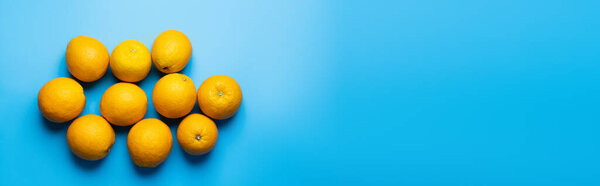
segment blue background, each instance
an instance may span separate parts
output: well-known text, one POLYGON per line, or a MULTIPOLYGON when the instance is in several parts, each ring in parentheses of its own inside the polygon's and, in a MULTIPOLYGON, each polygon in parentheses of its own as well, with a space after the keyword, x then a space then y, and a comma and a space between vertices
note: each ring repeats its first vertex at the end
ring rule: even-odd
MULTIPOLYGON (((338 184, 359 185, 600 185, 600 125, 598 115, 600 100, 600 1, 518 0, 494 1, 462 0, 344 1, 340 0, 188 1, 4 1, 0 2, 0 111, 2 119, 0 133, 0 185, 32 184, 141 185, 314 185, 338 184), (57 77, 68 77, 64 54, 68 41, 79 35, 91 36, 104 43, 110 51, 123 40, 137 39, 150 48, 155 37, 168 28, 185 32, 193 44, 193 58, 182 72, 193 79, 197 87, 208 77, 219 73, 233 76, 242 87, 244 98, 242 106, 236 116, 226 121, 218 121, 219 139, 216 148, 208 155, 197 157, 187 156, 175 142, 169 158, 156 169, 138 169, 131 163, 126 146, 127 127, 115 127, 116 141, 109 155, 101 161, 90 162, 76 158, 67 147, 65 137, 68 124, 54 124, 44 120, 37 108, 37 92, 48 81, 57 77)), ((98 114, 101 94, 117 80, 108 72, 100 81, 84 84, 87 101, 83 114, 98 114)), ((149 76, 138 84, 150 97, 154 84, 162 75, 153 68, 149 76)), ((160 117, 150 103, 146 118, 160 117)), ((175 135, 178 120, 166 120, 175 135)))

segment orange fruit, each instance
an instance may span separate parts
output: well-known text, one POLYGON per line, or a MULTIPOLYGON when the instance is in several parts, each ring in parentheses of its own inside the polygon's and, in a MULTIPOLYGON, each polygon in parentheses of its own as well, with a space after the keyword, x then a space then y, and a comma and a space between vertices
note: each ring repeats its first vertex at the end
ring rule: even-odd
POLYGON ((179 31, 175 30, 168 30, 161 33, 155 40, 152 47, 152 60, 154 64, 158 70, 164 73, 173 73, 181 71, 185 67, 189 61, 191 57, 192 53, 192 47, 191 43, 186 35, 179 31))
POLYGON ((102 96, 99 108, 102 115, 112 124, 120 126, 128 126, 137 122, 143 118, 146 112, 148 103, 146 93, 136 85, 131 83, 117 83, 107 89, 102 96))
POLYGON ((46 83, 40 90, 38 94, 38 105, 39 109, 45 118, 53 122, 62 123, 73 119, 81 113, 86 103, 86 100, 82 86, 76 81, 70 78, 61 77, 52 80, 46 83))
POLYGON ((197 98, 199 106, 203 113, 210 117, 214 119, 225 119, 229 118, 235 114, 239 108, 241 104, 242 98, 242 92, 240 87, 236 81, 232 78, 228 76, 224 75, 215 75, 205 80, 200 86, 198 90, 197 98))
POLYGON ((158 113, 168 118, 177 118, 182 117, 188 114, 193 108, 195 104, 196 100, 196 90, 195 86, 193 82, 188 76, 182 74, 176 73, 172 73, 174 74, 169 74, 161 78, 155 85, 153 89, 152 98, 153 104, 158 113))
POLYGON ((126 40, 117 45, 113 51, 110 57, 110 66, 113 74, 119 79, 123 81, 130 82, 137 82, 143 80, 148 74, 150 70, 152 65, 150 52, 146 46, 142 43, 138 41, 134 40, 126 40))
POLYGON ((90 160, 96 160, 104 158, 109 153, 111 148, 115 141, 115 134, 113 129, 105 119, 97 115, 89 114, 75 119, 69 127, 67 133, 67 142, 70 149, 75 155, 83 159, 90 160))
POLYGON ((183 150, 192 155, 201 155, 207 153, 213 149, 216 144, 218 136, 218 131, 216 126, 214 122, 209 118, 203 115, 199 114, 190 114, 182 120, 177 130, 177 138, 178 142, 183 149, 183 150))
POLYGON ((145 119, 140 121, 131 128, 127 137, 127 145, 130 156, 134 164, 141 167, 155 167, 162 163, 168 156, 172 148, 173 139, 169 127, 161 121, 157 119, 145 119))
POLYGON ((109 64, 109 55, 108 51, 104 45, 100 42, 92 37, 84 36, 79 36, 72 39, 68 44, 66 52, 66 61, 69 72, 76 78, 82 81, 86 82, 90 82, 95 81, 101 78, 105 73, 109 64))

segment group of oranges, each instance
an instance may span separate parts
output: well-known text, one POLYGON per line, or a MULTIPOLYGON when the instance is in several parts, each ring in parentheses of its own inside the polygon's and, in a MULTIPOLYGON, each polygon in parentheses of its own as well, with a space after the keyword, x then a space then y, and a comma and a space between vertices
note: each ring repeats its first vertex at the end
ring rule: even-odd
POLYGON ((67 131, 67 143, 72 152, 80 158, 93 161, 104 158, 109 152, 115 141, 115 133, 110 124, 118 126, 132 126, 127 137, 127 147, 133 163, 142 167, 156 167, 168 157, 172 148, 173 138, 169 128, 162 120, 150 118, 143 119, 147 109, 148 99, 145 92, 134 83, 143 80, 148 74, 153 64, 160 71, 166 74, 156 82, 152 94, 152 103, 159 114, 167 118, 183 118, 177 129, 176 139, 184 151, 192 155, 201 155, 213 150, 218 137, 217 127, 212 119, 222 120, 232 117, 241 105, 242 97, 241 88, 233 78, 225 75, 215 75, 205 80, 197 90, 192 80, 188 76, 179 73, 188 63, 192 54, 192 46, 187 36, 178 30, 167 30, 159 35, 153 43, 152 52, 141 42, 134 40, 123 41, 109 54, 107 48, 99 41, 91 37, 79 36, 72 39, 67 46, 66 61, 69 72, 77 79, 84 82, 93 82, 103 77, 109 65, 115 77, 122 81, 111 86, 102 95, 99 107, 102 116, 90 114, 77 118, 85 107, 86 101, 83 88, 78 81, 71 78, 62 77, 51 80, 42 87, 38 94, 38 106, 44 117, 52 122, 61 123, 73 120, 67 131), (197 101, 204 115, 190 113, 197 101))

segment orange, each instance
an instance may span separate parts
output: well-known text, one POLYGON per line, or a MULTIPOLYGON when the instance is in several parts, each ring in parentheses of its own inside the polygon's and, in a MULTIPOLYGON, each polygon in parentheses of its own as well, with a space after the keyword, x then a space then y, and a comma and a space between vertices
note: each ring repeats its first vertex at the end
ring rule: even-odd
POLYGON ((216 126, 214 122, 209 118, 203 115, 199 114, 191 114, 184 118, 178 127, 177 132, 177 139, 179 143, 183 150, 192 155, 201 155, 207 153, 213 149, 216 144, 218 136, 218 131, 216 126))
POLYGON ((85 36, 79 36, 72 39, 69 43, 67 47, 66 54, 66 61, 69 72, 76 78, 82 81, 86 82, 90 82, 95 81, 101 78, 105 73, 109 64, 109 54, 106 48, 102 43, 95 39, 91 37, 85 36))
POLYGON ((130 156, 135 165, 143 167, 155 167, 162 163, 168 156, 172 148, 173 139, 169 127, 161 121, 157 119, 145 119, 140 121, 131 128, 127 137, 127 145, 130 156))
POLYGON ((81 113, 86 103, 86 100, 82 86, 76 81, 70 78, 61 77, 52 80, 46 83, 40 90, 38 94, 38 105, 39 109, 45 118, 53 122, 62 123, 73 119, 81 113))
POLYGON ((168 118, 179 118, 184 116, 188 114, 193 108, 195 104, 196 100, 196 90, 195 86, 193 82, 188 76, 182 74, 176 73, 172 73, 174 74, 169 74, 163 77, 155 84, 152 95, 152 99, 155 109, 162 115, 168 118))
POLYGON ((119 79, 123 81, 130 82, 137 82, 143 80, 148 74, 150 70, 152 65, 150 52, 146 46, 142 43, 138 41, 134 40, 126 40, 119 44, 113 51, 110 57, 110 66, 113 74, 119 79))
POLYGON ((117 83, 107 89, 101 98, 100 109, 101 114, 112 124, 120 126, 128 126, 137 122, 143 118, 146 112, 148 103, 146 93, 136 85, 131 83, 117 83))
POLYGON ((192 53, 192 46, 190 41, 186 35, 179 31, 175 30, 168 30, 161 33, 155 40, 152 47, 152 60, 154 64, 158 70, 164 73, 173 73, 181 71, 185 67, 189 61, 191 57, 192 53))
POLYGON ((104 158, 109 152, 115 141, 115 134, 113 129, 105 119, 97 115, 89 114, 75 119, 69 127, 67 133, 67 138, 68 146, 75 155, 83 159, 90 160, 98 160, 104 158))
POLYGON ((200 86, 198 90, 197 98, 199 106, 203 113, 210 117, 214 119, 225 119, 229 118, 235 114, 239 108, 241 104, 242 98, 242 92, 240 87, 236 81, 232 78, 228 76, 224 75, 215 75, 205 80, 200 86))

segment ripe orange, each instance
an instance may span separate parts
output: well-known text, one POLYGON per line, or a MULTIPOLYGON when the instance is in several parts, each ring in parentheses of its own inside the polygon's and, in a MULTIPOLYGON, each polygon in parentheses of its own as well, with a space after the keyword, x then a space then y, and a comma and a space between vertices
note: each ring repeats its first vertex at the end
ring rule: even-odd
POLYGON ((105 73, 109 64, 109 55, 108 51, 104 45, 99 41, 91 37, 85 36, 79 36, 72 39, 69 43, 67 47, 66 54, 66 61, 69 72, 76 78, 82 81, 86 82, 90 82, 95 81, 101 78, 105 73))
POLYGON ((113 129, 105 119, 97 115, 89 114, 75 119, 69 127, 67 133, 67 141, 69 147, 74 154, 83 159, 90 160, 96 160, 104 158, 109 152, 115 141, 115 134, 113 129))
POLYGON ((143 118, 146 112, 148 103, 146 93, 136 85, 131 83, 117 83, 107 89, 102 96, 99 108, 102 115, 112 124, 120 126, 128 126, 137 122, 143 118))
POLYGON ((168 156, 172 148, 173 139, 169 127, 161 121, 157 119, 145 119, 140 121, 130 129, 127 139, 127 144, 128 150, 133 162, 138 166, 145 167, 155 167, 162 163, 168 156))
POLYGON ((76 81, 70 78, 61 77, 52 80, 46 83, 40 90, 38 94, 38 107, 45 118, 53 122, 62 123, 73 119, 81 113, 86 103, 86 100, 82 86, 76 81))
POLYGON ((177 118, 182 117, 188 114, 193 108, 196 102, 196 90, 195 86, 193 82, 188 76, 182 74, 176 73, 172 73, 174 74, 169 74, 161 78, 155 85, 153 89, 152 98, 153 103, 156 110, 162 115, 168 118, 177 118))
POLYGON ((123 81, 130 82, 137 82, 144 79, 150 71, 152 65, 150 52, 146 46, 142 43, 138 41, 134 40, 126 40, 117 45, 113 51, 110 57, 110 66, 113 74, 119 79, 123 81))
POLYGON ((198 90, 197 100, 200 107, 203 113, 210 117, 214 119, 225 119, 229 118, 235 114, 239 108, 241 104, 242 98, 242 92, 240 87, 236 81, 232 78, 228 76, 224 75, 215 75, 205 80, 200 86, 198 90))
POLYGON ((203 115, 199 114, 191 114, 184 118, 178 127, 177 134, 177 139, 181 147, 188 153, 192 155, 201 155, 207 153, 213 149, 216 144, 218 136, 218 131, 216 126, 214 122, 209 118, 203 115))
POLYGON ((186 35, 179 31, 175 30, 168 30, 161 33, 155 40, 152 47, 152 60, 154 64, 158 70, 164 73, 173 73, 181 71, 185 67, 189 61, 191 57, 192 53, 192 47, 191 43, 186 35))

